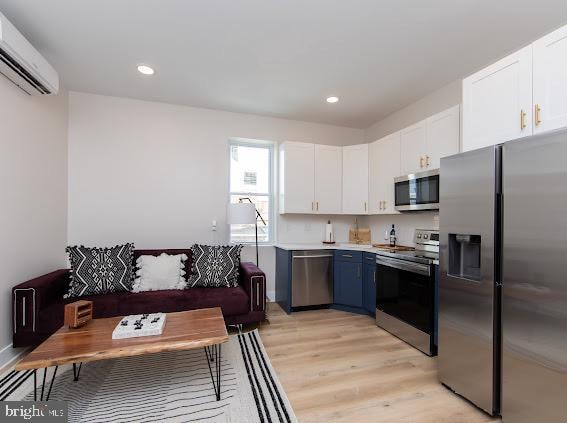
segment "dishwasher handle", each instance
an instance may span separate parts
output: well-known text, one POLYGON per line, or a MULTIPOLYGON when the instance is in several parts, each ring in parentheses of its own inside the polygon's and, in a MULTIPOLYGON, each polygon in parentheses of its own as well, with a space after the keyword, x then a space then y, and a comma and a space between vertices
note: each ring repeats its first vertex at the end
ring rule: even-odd
POLYGON ((319 258, 331 258, 334 256, 332 255, 308 255, 304 256, 293 256, 293 259, 302 259, 319 258))

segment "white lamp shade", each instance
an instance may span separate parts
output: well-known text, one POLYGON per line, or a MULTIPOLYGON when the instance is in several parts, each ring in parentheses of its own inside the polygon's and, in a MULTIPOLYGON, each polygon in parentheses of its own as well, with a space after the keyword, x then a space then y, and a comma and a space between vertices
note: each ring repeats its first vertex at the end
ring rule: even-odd
POLYGON ((254 204, 250 203, 229 203, 227 212, 228 224, 256 224, 256 209, 254 204))

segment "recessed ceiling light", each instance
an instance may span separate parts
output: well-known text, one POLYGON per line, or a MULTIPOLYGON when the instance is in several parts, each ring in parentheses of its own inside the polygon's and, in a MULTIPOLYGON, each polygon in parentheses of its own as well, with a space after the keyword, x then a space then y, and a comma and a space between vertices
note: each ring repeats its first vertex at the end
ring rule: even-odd
POLYGON ((154 73, 154 69, 146 65, 139 65, 137 68, 139 72, 145 75, 153 75, 154 73))
POLYGON ((335 96, 330 96, 332 97, 329 97, 325 100, 329 103, 337 103, 339 100, 339 98, 335 96))

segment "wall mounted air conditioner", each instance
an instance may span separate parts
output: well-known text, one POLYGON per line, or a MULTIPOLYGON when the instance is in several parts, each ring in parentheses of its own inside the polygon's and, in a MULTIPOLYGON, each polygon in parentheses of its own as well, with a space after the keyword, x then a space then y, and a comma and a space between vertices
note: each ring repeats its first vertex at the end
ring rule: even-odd
POLYGON ((44 94, 57 94, 59 89, 59 77, 56 71, 8 20, 5 16, 0 13, 0 72, 27 93, 31 95, 44 94))

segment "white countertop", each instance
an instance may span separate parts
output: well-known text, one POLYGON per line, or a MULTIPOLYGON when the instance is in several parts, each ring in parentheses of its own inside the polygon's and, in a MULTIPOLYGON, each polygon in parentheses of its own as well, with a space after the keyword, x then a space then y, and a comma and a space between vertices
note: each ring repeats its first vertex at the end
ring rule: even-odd
POLYGON ((341 249, 374 253, 379 250, 369 245, 346 243, 338 243, 330 245, 321 243, 299 243, 295 244, 289 243, 276 243, 274 247, 278 248, 291 251, 296 250, 337 250, 341 249))
MULTIPOLYGON (((276 243, 274 246, 281 249, 290 251, 307 250, 344 250, 359 251, 371 253, 377 253, 380 249, 368 245, 348 243, 338 243, 330 245, 319 243, 276 243)), ((435 260, 432 264, 439 265, 439 261, 435 260)))

